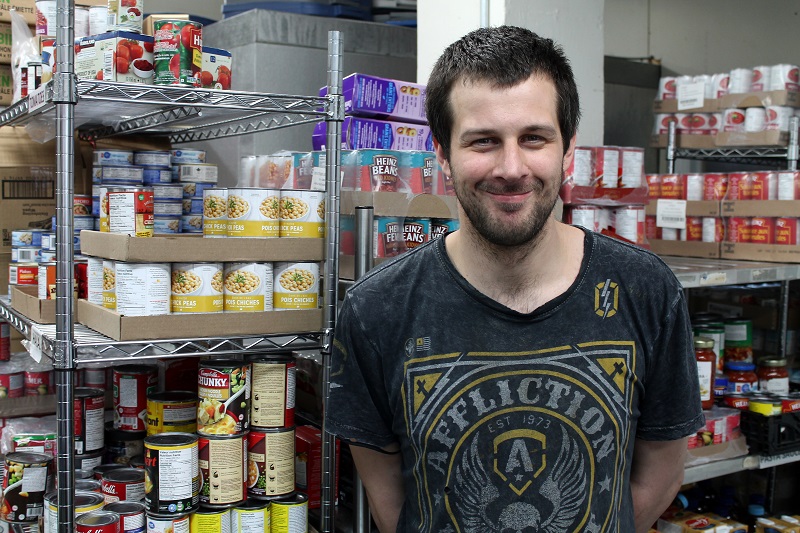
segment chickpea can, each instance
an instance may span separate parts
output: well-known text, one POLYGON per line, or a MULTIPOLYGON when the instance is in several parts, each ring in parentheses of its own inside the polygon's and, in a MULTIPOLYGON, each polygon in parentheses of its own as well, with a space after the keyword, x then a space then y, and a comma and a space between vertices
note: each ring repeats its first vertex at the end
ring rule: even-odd
POLYGON ((103 307, 114 310, 116 310, 116 274, 115 261, 103 259, 102 264, 102 280, 103 285, 102 296, 102 303, 103 307))
POLYGON ((223 237, 227 236, 227 224, 228 216, 227 212, 228 192, 227 188, 212 188, 203 190, 203 231, 204 237, 215 238, 223 237))
POLYGON ((169 284, 171 269, 170 263, 137 263, 117 262, 115 266, 116 280, 116 310, 121 314, 129 316, 151 316, 169 314, 170 310, 170 300, 169 284))
POLYGON ((249 188, 230 188, 227 194, 227 237, 252 237, 261 238, 278 237, 280 233, 280 190, 249 188))
POLYGON ((287 190, 281 192, 279 212, 280 222, 280 237, 323 238, 325 231, 325 193, 318 191, 293 191, 287 190))
POLYGON ((226 263, 224 273, 224 311, 229 312, 250 312, 269 311, 273 309, 273 267, 271 263, 226 263))
POLYGON ((249 428, 250 384, 250 365, 236 360, 209 360, 201 363, 198 373, 197 433, 201 435, 232 435, 244 433, 249 428))
POLYGON ((213 313, 222 312, 224 307, 222 263, 176 263, 172 265, 171 308, 173 313, 213 313))
POLYGON ((275 310, 306 309, 313 309, 318 307, 319 282, 319 263, 294 263, 282 262, 275 264, 274 273, 274 294, 273 301, 275 310))

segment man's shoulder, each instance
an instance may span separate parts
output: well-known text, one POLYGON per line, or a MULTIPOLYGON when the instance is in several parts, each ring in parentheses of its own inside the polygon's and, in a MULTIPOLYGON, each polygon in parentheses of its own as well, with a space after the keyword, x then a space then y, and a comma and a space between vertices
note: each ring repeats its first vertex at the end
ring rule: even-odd
POLYGON ((348 291, 350 295, 360 299, 376 293, 385 295, 392 290, 401 290, 404 294, 419 285, 419 281, 425 281, 425 274, 436 269, 440 259, 437 249, 438 241, 434 240, 379 265, 371 270, 367 274, 357 281, 353 285, 348 291))
POLYGON ((659 283, 670 289, 680 288, 680 284, 671 269, 662 258, 650 251, 634 245, 600 234, 594 234, 594 242, 593 263, 604 268, 610 268, 616 270, 620 275, 624 275, 629 282, 637 279, 654 288, 659 283))

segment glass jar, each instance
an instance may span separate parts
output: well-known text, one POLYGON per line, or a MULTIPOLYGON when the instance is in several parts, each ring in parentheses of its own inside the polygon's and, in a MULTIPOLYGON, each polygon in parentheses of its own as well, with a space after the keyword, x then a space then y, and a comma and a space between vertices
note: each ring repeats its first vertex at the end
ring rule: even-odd
POLYGON ((713 350, 714 343, 713 339, 706 337, 695 337, 694 342, 695 356, 697 363, 697 368, 700 392, 700 396, 703 409, 711 409, 714 404, 714 390, 716 371, 716 356, 713 350))
POLYGON ((773 357, 766 357, 759 360, 759 366, 757 374, 759 381, 759 391, 770 392, 780 394, 789 394, 789 377, 786 359, 773 357))
POLYGON ((728 392, 738 393, 745 392, 749 392, 758 390, 758 377, 755 372, 755 365, 751 363, 736 362, 730 362, 726 364, 726 373, 728 380, 728 392))

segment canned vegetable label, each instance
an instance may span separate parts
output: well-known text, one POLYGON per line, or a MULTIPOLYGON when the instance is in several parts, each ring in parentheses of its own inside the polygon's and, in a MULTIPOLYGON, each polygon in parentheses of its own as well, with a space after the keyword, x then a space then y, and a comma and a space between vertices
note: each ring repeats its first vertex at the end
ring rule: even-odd
POLYGON ((305 494, 299 493, 292 498, 287 500, 276 500, 270 503, 270 507, 271 525, 272 531, 291 532, 300 531, 304 532, 308 530, 308 499, 305 494))
POLYGON ((136 33, 142 33, 142 28, 144 7, 142 0, 108 0, 107 17, 107 31, 128 31, 136 33))
POLYGON ((152 189, 142 188, 124 191, 111 191, 107 193, 108 199, 108 214, 109 232, 118 233, 136 237, 152 237, 154 232, 153 228, 154 218, 154 199, 152 189))
POLYGON ((4 368, 0 368, 0 401, 9 398, 18 398, 24 396, 25 391, 24 386, 24 371, 9 370, 4 368))
POLYGON ((195 435, 187 433, 165 433, 148 436, 145 440, 145 490, 144 499, 147 513, 166 515, 193 511, 197 508, 199 501, 200 480, 198 462, 198 440, 195 435))
POLYGON ((273 267, 271 263, 226 263, 224 274, 224 311, 247 312, 268 311, 273 309, 273 267))
POLYGON ((44 507, 44 498, 50 479, 50 467, 53 460, 51 456, 39 453, 21 452, 14 452, 6 455, 2 487, 3 493, 3 499, 0 505, 0 519, 12 522, 33 522, 43 515, 44 507))
POLYGON ((173 313, 201 313, 222 312, 224 307, 222 263, 173 263, 171 290, 171 308, 173 313))
POLYGON ((249 500, 240 506, 236 507, 231 510, 231 525, 232 533, 247 533, 253 531, 270 531, 271 527, 268 501, 249 500))
POLYGON ((203 190, 203 233, 205 237, 223 237, 227 235, 227 206, 228 190, 224 188, 212 188, 203 190))
POLYGON ((202 505, 210 507, 219 506, 228 506, 244 501, 246 496, 247 435, 242 435, 222 437, 199 437, 199 462, 203 483, 200 494, 200 501, 202 505))
POLYGON ((155 70, 154 85, 161 85, 200 86, 199 74, 202 66, 202 25, 196 22, 183 20, 161 20, 154 23, 154 66, 155 70))
POLYGON ((116 309, 116 273, 115 262, 110 260, 102 260, 102 276, 103 280, 102 301, 103 307, 114 310, 116 309))
POLYGON ((230 533, 231 529, 231 509, 225 509, 216 510, 208 509, 202 509, 190 515, 190 523, 191 533, 230 533))
POLYGON ((324 237, 325 229, 325 193, 317 191, 281 191, 279 215, 280 219, 280 237, 320 238, 324 237))
POLYGON ((284 429, 257 431, 251 431, 248 436, 248 465, 247 476, 248 496, 255 498, 262 498, 286 495, 295 490, 295 457, 294 453, 295 439, 295 433, 294 428, 284 429))
POLYGON ((227 236, 232 237, 278 237, 280 233, 280 211, 281 203, 279 190, 251 188, 232 188, 228 190, 227 203, 227 236))
POLYGON ((242 362, 241 361, 210 361, 201 363, 198 375, 198 392, 199 404, 197 410, 197 432, 202 435, 230 435, 242 433, 249 427, 249 404, 250 400, 249 365, 242 362))
POLYGON ((131 263, 117 262, 115 266, 116 280, 116 310, 121 314, 129 316, 149 316, 169 314, 171 301, 169 283, 171 271, 170 263, 131 263))
POLYGON ((294 426, 294 420, 296 371, 296 363, 291 357, 283 358, 259 359, 251 361, 252 373, 251 426, 256 427, 269 428, 294 426))
POLYGON ((318 307, 319 279, 319 265, 315 263, 275 263, 275 274, 273 294, 274 306, 276 310, 299 309, 313 309, 318 307))

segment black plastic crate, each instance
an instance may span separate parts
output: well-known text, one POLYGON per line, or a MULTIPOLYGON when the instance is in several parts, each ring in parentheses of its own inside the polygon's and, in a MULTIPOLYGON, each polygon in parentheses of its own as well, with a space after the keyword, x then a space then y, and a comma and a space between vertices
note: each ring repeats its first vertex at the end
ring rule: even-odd
POLYGON ((786 413, 775 416, 767 416, 744 410, 741 417, 741 428, 746 437, 751 453, 756 453, 764 455, 773 455, 800 450, 800 413, 786 413))

